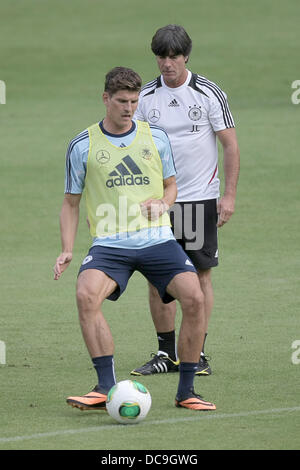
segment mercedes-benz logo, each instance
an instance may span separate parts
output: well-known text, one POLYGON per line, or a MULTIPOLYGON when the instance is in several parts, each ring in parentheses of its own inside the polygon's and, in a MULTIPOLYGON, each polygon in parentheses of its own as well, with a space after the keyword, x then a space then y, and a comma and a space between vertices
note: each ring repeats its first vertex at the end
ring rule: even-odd
POLYGON ((156 109, 153 109, 149 112, 148 116, 148 120, 154 123, 156 123, 160 118, 160 111, 156 109))
POLYGON ((96 154, 96 160, 102 165, 103 165, 109 162, 110 158, 110 153, 105 150, 99 150, 96 154))

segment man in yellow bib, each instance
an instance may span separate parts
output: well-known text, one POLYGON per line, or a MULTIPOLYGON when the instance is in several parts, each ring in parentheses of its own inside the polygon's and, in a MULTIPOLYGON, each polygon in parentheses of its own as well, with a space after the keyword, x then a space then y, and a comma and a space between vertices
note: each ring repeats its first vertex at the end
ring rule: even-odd
POLYGON ((92 391, 82 396, 69 396, 66 403, 83 410, 105 410, 108 390, 116 383, 114 367, 114 344, 111 332, 102 312, 102 305, 105 299, 116 300, 124 291, 131 275, 137 270, 154 286, 165 304, 177 298, 182 307, 182 321, 178 344, 178 354, 180 362, 180 376, 175 402, 176 406, 198 410, 215 410, 215 405, 202 399, 194 390, 194 377, 199 355, 199 336, 204 336, 204 305, 195 268, 173 236, 167 209, 175 202, 177 190, 172 152, 168 138, 164 131, 147 123, 132 119, 137 106, 142 81, 137 73, 128 68, 116 67, 106 75, 103 101, 106 108, 105 118, 82 132, 71 141, 66 155, 65 194, 60 216, 62 250, 54 267, 54 279, 58 280, 70 263, 77 230, 81 195, 85 191, 88 216, 93 243, 79 270, 76 292, 80 324, 84 340, 97 374, 98 383, 92 391))

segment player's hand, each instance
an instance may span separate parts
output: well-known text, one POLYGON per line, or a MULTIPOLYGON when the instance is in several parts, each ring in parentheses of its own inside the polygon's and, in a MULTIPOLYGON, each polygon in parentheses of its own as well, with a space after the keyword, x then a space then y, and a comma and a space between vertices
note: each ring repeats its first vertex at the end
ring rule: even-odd
POLYGON ((163 200, 159 199, 148 199, 140 204, 142 215, 150 220, 155 220, 159 218, 167 209, 168 211, 168 206, 163 200))
POLYGON ((56 261, 55 265, 53 269, 54 273, 54 280, 58 280, 63 272, 64 272, 69 265, 72 259, 72 253, 68 252, 64 252, 59 255, 59 256, 56 260, 56 261))
POLYGON ((219 201, 217 208, 218 216, 218 220, 217 227, 221 227, 226 223, 227 223, 233 214, 234 213, 235 203, 235 198, 231 196, 228 196, 224 195, 219 201))

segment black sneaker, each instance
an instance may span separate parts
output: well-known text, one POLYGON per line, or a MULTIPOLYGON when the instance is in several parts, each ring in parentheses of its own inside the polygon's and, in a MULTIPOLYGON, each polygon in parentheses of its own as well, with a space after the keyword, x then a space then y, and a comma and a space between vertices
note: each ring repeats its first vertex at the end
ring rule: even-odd
POLYGON ((141 367, 131 371, 131 375, 139 376, 144 375, 149 375, 159 373, 178 372, 179 368, 179 361, 174 361, 166 355, 159 355, 152 353, 153 359, 146 363, 141 367))
POLYGON ((205 356, 201 356, 200 360, 198 364, 197 371, 196 369, 195 375, 200 376, 207 376, 212 374, 212 372, 210 366, 208 362, 209 357, 205 356))

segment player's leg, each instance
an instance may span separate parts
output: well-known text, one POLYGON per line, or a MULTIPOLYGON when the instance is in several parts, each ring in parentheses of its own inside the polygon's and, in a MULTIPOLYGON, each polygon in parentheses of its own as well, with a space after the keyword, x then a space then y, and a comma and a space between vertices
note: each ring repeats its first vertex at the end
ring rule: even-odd
MULTIPOLYGON (((171 302, 167 304, 163 303, 157 289, 149 282, 149 305, 152 318, 156 333, 158 344, 158 352, 153 358, 140 367, 135 369, 130 373, 133 375, 146 375, 169 372, 178 372, 177 356, 175 324, 176 310, 176 302, 171 302), (172 359, 170 361, 163 356, 172 359)), ((182 212, 180 203, 173 205, 171 213, 172 231, 174 228, 174 219, 178 225, 182 227, 182 212), (176 219, 174 216, 176 214, 176 219)))
MULTIPOLYGON (((177 355, 175 331, 176 303, 175 301, 165 304, 162 301, 156 288, 150 283, 148 283, 149 289, 149 304, 153 322, 156 330, 158 345, 158 356, 167 355, 172 361, 177 362, 177 355)), ((172 371, 176 371, 171 362, 168 362, 169 367, 172 371)))
POLYGON ((205 311, 205 337, 203 342, 199 364, 197 370, 196 375, 203 376, 207 376, 211 374, 211 369, 208 360, 207 356, 205 356, 205 342, 207 335, 209 322, 213 308, 214 302, 214 297, 212 281, 211 276, 211 269, 206 269, 204 270, 198 270, 198 276, 201 288, 204 295, 205 311))
POLYGON ((171 296, 175 298, 180 302, 182 313, 182 320, 178 340, 178 344, 177 348, 180 361, 187 362, 198 362, 201 350, 201 345, 204 339, 205 328, 204 305, 204 297, 199 286, 199 282, 195 273, 191 272, 184 272, 176 275, 167 286, 167 291, 171 296))
POLYGON ((114 371, 114 364, 113 360, 114 346, 112 335, 109 326, 104 317, 101 308, 103 301, 116 289, 117 283, 104 273, 96 269, 89 269, 82 272, 78 275, 76 294, 80 325, 83 337, 98 377, 98 383, 92 391, 82 396, 71 396, 67 398, 67 403, 82 410, 105 410, 107 393, 112 386, 116 383, 114 371))
POLYGON ((178 362, 176 346, 175 329, 176 303, 175 301, 165 304, 162 301, 157 289, 149 282, 149 304, 151 313, 157 336, 158 346, 158 352, 151 359, 141 366, 131 371, 131 375, 139 376, 144 375, 149 375, 159 373, 178 372, 178 362))
POLYGON ((199 410, 210 410, 215 409, 214 405, 203 400, 194 391, 193 383, 199 359, 205 331, 204 300, 196 270, 191 261, 187 256, 180 245, 174 240, 170 241, 142 250, 136 268, 156 287, 163 302, 167 304, 177 299, 181 303, 182 319, 178 343, 178 353, 180 361, 180 374, 176 405, 199 410))
POLYGON ((132 273, 131 265, 123 262, 123 257, 127 255, 127 250, 118 251, 105 247, 93 247, 81 266, 77 282, 76 297, 82 334, 93 364, 97 374, 98 382, 95 388, 88 394, 81 396, 72 396, 67 399, 67 403, 82 410, 101 409, 106 409, 106 399, 108 391, 116 382, 114 367, 114 344, 111 332, 108 324, 104 317, 102 310, 102 304, 105 299, 116 300, 125 289, 129 278, 132 273))
POLYGON ((199 268, 198 272, 198 276, 200 284, 200 286, 204 296, 205 318, 205 331, 207 332, 208 330, 208 326, 211 315, 213 308, 214 300, 214 296, 211 275, 211 269, 200 270, 199 268))
MULTIPOLYGON (((158 341, 158 351, 167 353, 170 358, 176 360, 175 326, 176 306, 176 301, 165 304, 162 301, 156 288, 149 283, 149 304, 153 322, 157 333, 158 341)), ((208 326, 211 315, 213 309, 214 299, 213 289, 211 275, 211 268, 207 269, 198 269, 198 275, 201 289, 203 293, 204 297, 205 325, 205 339, 207 337, 208 326)), ((210 368, 205 358, 204 347, 205 340, 204 338, 200 359, 202 375, 209 375, 210 368)))
POLYGON ((194 244, 197 240, 197 233, 192 241, 184 238, 181 242, 183 248, 193 263, 197 270, 201 289, 204 295, 205 311, 205 338, 202 347, 201 355, 199 359, 199 364, 196 373, 197 376, 209 376, 212 372, 204 352, 204 344, 207 336, 209 323, 213 307, 214 296, 210 269, 218 265, 218 245, 217 222, 218 215, 217 212, 217 201, 213 199, 209 200, 190 203, 192 207, 192 217, 189 212, 186 213, 183 209, 185 225, 191 218, 193 227, 196 223, 199 227, 203 226, 203 230, 200 238, 203 238, 203 244, 200 249, 198 243, 194 244))
POLYGON ((80 326, 85 343, 91 358, 101 356, 113 355, 114 349, 114 345, 113 340, 109 326, 104 317, 101 308, 103 301, 117 288, 117 283, 103 272, 96 269, 90 269, 81 272, 78 277, 76 295, 80 326))
MULTIPOLYGON (((174 301, 167 304, 163 303, 156 288, 149 283, 149 302, 152 318, 156 331, 158 342, 158 355, 167 354, 172 360, 177 361, 176 346, 175 327, 176 305, 174 301)), ((199 269, 198 274, 200 285, 204 298, 205 324, 205 336, 202 347, 199 363, 197 370, 196 375, 206 376, 211 374, 211 370, 204 352, 204 345, 207 334, 209 321, 213 307, 214 296, 213 295, 213 288, 211 278, 211 269, 199 269)), ((143 375, 152 373, 153 367, 153 359, 141 367, 132 371, 143 375)), ((194 258, 190 256, 192 260, 194 258)))
MULTIPOLYGON (((202 344, 202 349, 196 375, 201 376, 207 376, 211 374, 211 369, 204 352, 204 345, 208 330, 208 325, 213 306, 213 290, 211 278, 211 267, 218 265, 217 217, 217 204, 216 200, 182 203, 175 203, 170 214, 174 235, 197 269, 201 288, 204 295, 205 309, 205 338, 202 344)), ((145 375, 162 372, 176 371, 176 366, 160 357, 164 353, 173 360, 177 359, 176 350, 175 317, 176 313, 176 303, 163 304, 156 288, 149 284, 149 304, 158 342, 158 354, 144 365, 133 370, 132 375, 145 375)))
POLYGON ((205 401, 201 396, 196 394, 194 390, 194 379, 198 364, 201 350, 201 345, 204 339, 205 331, 204 297, 199 285, 198 276, 191 272, 183 272, 175 276, 167 286, 167 292, 180 302, 182 313, 182 319, 178 341, 178 354, 180 361, 179 372, 180 370, 179 382, 176 397, 175 406, 198 410, 215 410, 216 408, 213 403, 205 401), (199 339, 202 340, 199 344, 199 339))
POLYGON ((149 293, 149 304, 153 321, 155 327, 157 332, 170 332, 175 329, 176 301, 171 302, 168 304, 164 304, 161 299, 157 290, 151 283, 148 283, 149 293))

